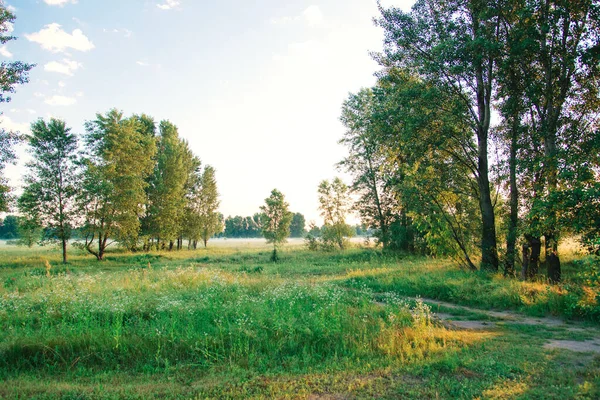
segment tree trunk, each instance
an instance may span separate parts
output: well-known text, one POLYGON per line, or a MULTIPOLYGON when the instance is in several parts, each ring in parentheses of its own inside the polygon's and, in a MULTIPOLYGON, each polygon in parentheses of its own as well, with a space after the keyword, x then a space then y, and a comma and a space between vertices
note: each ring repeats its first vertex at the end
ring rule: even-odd
POLYGON ((529 262, 529 266, 528 271, 529 271, 528 278, 533 278, 538 274, 539 266, 539 262, 541 250, 541 241, 539 237, 535 237, 527 234, 526 239, 528 240, 531 251, 529 262))
POLYGON ((67 263, 67 241, 64 237, 64 235, 63 234, 62 243, 63 263, 67 263))
POLYGON ((481 251, 482 255, 481 265, 482 269, 490 271, 498 271, 498 260, 496 236, 494 208, 492 203, 489 178, 488 173, 487 140, 487 136, 479 138, 479 148, 478 167, 479 177, 478 182, 480 198, 479 200, 482 219, 481 251))
POLYGON ((530 256, 529 245, 525 242, 522 247, 522 261, 521 278, 522 280, 526 280, 528 279, 530 275, 529 270, 529 264, 530 256))
POLYGON ((205 249, 206 247, 207 249, 207 243, 208 239, 203 239, 205 249))
POLYGON ((515 271, 516 246, 518 219, 518 192, 516 174, 516 163, 517 139, 518 129, 517 131, 518 118, 515 118, 513 122, 513 126, 511 130, 511 138, 509 162, 510 198, 510 212, 507 239, 507 252, 504 275, 514 275, 515 271))
POLYGON ((549 281, 554 284, 561 282, 561 271, 560 260, 556 252, 552 251, 551 253, 546 255, 547 270, 548 276, 549 281))
MULTIPOLYGON (((549 204, 546 214, 548 230, 544 235, 545 241, 545 248, 547 275, 551 282, 558 283, 561 278, 561 270, 560 261, 558 253, 558 237, 559 233, 555 228, 557 225, 557 215, 553 204, 549 204)), ((552 132, 547 133, 544 143, 546 161, 544 166, 547 173, 548 191, 550 195, 556 192, 558 188, 558 178, 556 152, 556 140, 553 132, 557 129, 553 128, 552 132)), ((549 196, 551 201, 553 199, 549 196)))

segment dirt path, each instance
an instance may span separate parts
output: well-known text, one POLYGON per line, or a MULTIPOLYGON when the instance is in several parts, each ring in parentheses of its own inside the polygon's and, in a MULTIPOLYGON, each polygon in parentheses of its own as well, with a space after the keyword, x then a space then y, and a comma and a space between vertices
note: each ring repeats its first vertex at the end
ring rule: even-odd
POLYGON ((564 349, 577 352, 600 353, 600 329, 593 327, 586 327, 581 324, 573 322, 568 323, 561 319, 550 317, 529 317, 513 311, 494 311, 458 305, 451 303, 428 298, 408 298, 412 300, 420 300, 431 306, 434 316, 450 329, 487 330, 499 329, 501 324, 510 323, 528 325, 564 330, 573 335, 584 334, 592 339, 580 340, 549 339, 544 345, 544 349, 564 349), (451 310, 487 315, 491 320, 464 319, 459 315, 452 314, 451 310), (441 306, 445 310, 437 312, 441 306))

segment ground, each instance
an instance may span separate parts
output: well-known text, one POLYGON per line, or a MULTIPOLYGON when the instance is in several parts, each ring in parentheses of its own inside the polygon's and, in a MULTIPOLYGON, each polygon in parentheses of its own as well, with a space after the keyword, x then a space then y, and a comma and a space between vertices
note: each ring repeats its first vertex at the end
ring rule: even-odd
POLYGON ((269 262, 269 246, 258 240, 210 241, 208 249, 167 253, 124 253, 114 249, 102 263, 76 249, 71 250, 70 263, 62 266, 58 250, 48 247, 29 249, 3 244, 0 248, 0 398, 78 399, 115 398, 290 398, 313 399, 395 398, 556 398, 600 398, 600 329, 596 300, 598 294, 593 260, 575 252, 564 257, 565 283, 554 287, 541 280, 529 283, 494 275, 461 271, 451 260, 401 255, 383 255, 378 249, 356 247, 343 252, 307 252, 297 240, 284 247, 280 263, 269 262))

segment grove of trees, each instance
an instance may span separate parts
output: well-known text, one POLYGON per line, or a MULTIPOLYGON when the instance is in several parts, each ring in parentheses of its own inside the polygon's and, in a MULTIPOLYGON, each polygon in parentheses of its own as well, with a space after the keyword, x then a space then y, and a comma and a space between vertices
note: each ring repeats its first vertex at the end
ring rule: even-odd
POLYGON ((113 109, 86 123, 86 131, 83 137, 83 147, 79 150, 77 138, 61 119, 36 120, 31 127, 31 134, 26 136, 32 158, 24 179, 24 189, 17 202, 20 213, 19 222, 19 236, 29 245, 39 241, 57 241, 61 243, 63 262, 67 261, 67 244, 75 229, 80 240, 78 244, 99 260, 103 260, 107 247, 117 242, 127 250, 182 249, 184 240, 188 239, 188 248, 195 247, 200 239, 206 247, 209 238, 222 231, 222 217, 217 211, 219 202, 214 168, 208 165, 202 169, 200 159, 192 153, 186 141, 178 136, 177 127, 168 121, 161 121, 157 128, 153 119, 146 115, 126 117, 120 111, 113 109))
POLYGON ((349 96, 343 106, 341 119, 348 130, 341 142, 349 148, 349 156, 339 164, 353 176, 352 190, 360 196, 356 207, 365 222, 377 231, 376 235, 384 247, 402 247, 457 257, 467 268, 497 271, 502 265, 506 274, 514 274, 520 242, 523 277, 531 277, 537 273, 543 243, 549 281, 558 282, 561 276, 558 243, 563 233, 580 234, 585 239, 597 238, 600 233, 600 145, 598 125, 600 61, 600 5, 597 1, 509 0, 487 2, 452 0, 443 2, 418 0, 410 12, 379 6, 381 14, 376 22, 385 32, 384 52, 373 55, 381 67, 376 85, 349 96))

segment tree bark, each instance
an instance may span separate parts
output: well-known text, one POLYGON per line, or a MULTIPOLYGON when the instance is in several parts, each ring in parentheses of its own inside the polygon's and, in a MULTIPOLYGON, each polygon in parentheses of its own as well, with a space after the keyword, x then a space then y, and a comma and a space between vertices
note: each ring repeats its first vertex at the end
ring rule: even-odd
POLYGON ((539 237, 535 237, 527 234, 526 239, 528 240, 531 251, 529 262, 528 274, 528 278, 533 278, 538 274, 539 266, 539 262, 541 250, 541 241, 539 237))
POLYGON ((511 130, 511 137, 509 163, 510 197, 510 212, 507 239, 507 252, 504 275, 514 275, 515 271, 516 246, 518 219, 518 191, 516 173, 516 165, 517 139, 518 131, 517 127, 518 123, 518 118, 515 118, 513 122, 513 126, 511 130))
POLYGON ((479 136, 478 167, 479 177, 478 182, 480 198, 480 207, 482 219, 482 225, 481 248, 482 256, 481 265, 482 269, 490 271, 497 271, 499 262, 498 260, 494 208, 492 203, 489 178, 488 173, 488 166, 487 133, 479 136))
POLYGON ((67 241, 63 236, 62 241, 62 243, 63 263, 67 263, 67 241))
POLYGON ((528 243, 524 243, 522 249, 522 261, 521 278, 522 280, 526 280, 528 279, 530 274, 529 269, 530 251, 528 243))
POLYGON ((546 260, 548 272, 548 278, 551 283, 555 284, 561 282, 561 271, 560 260, 556 252, 552 251, 551 253, 546 255, 546 260))

